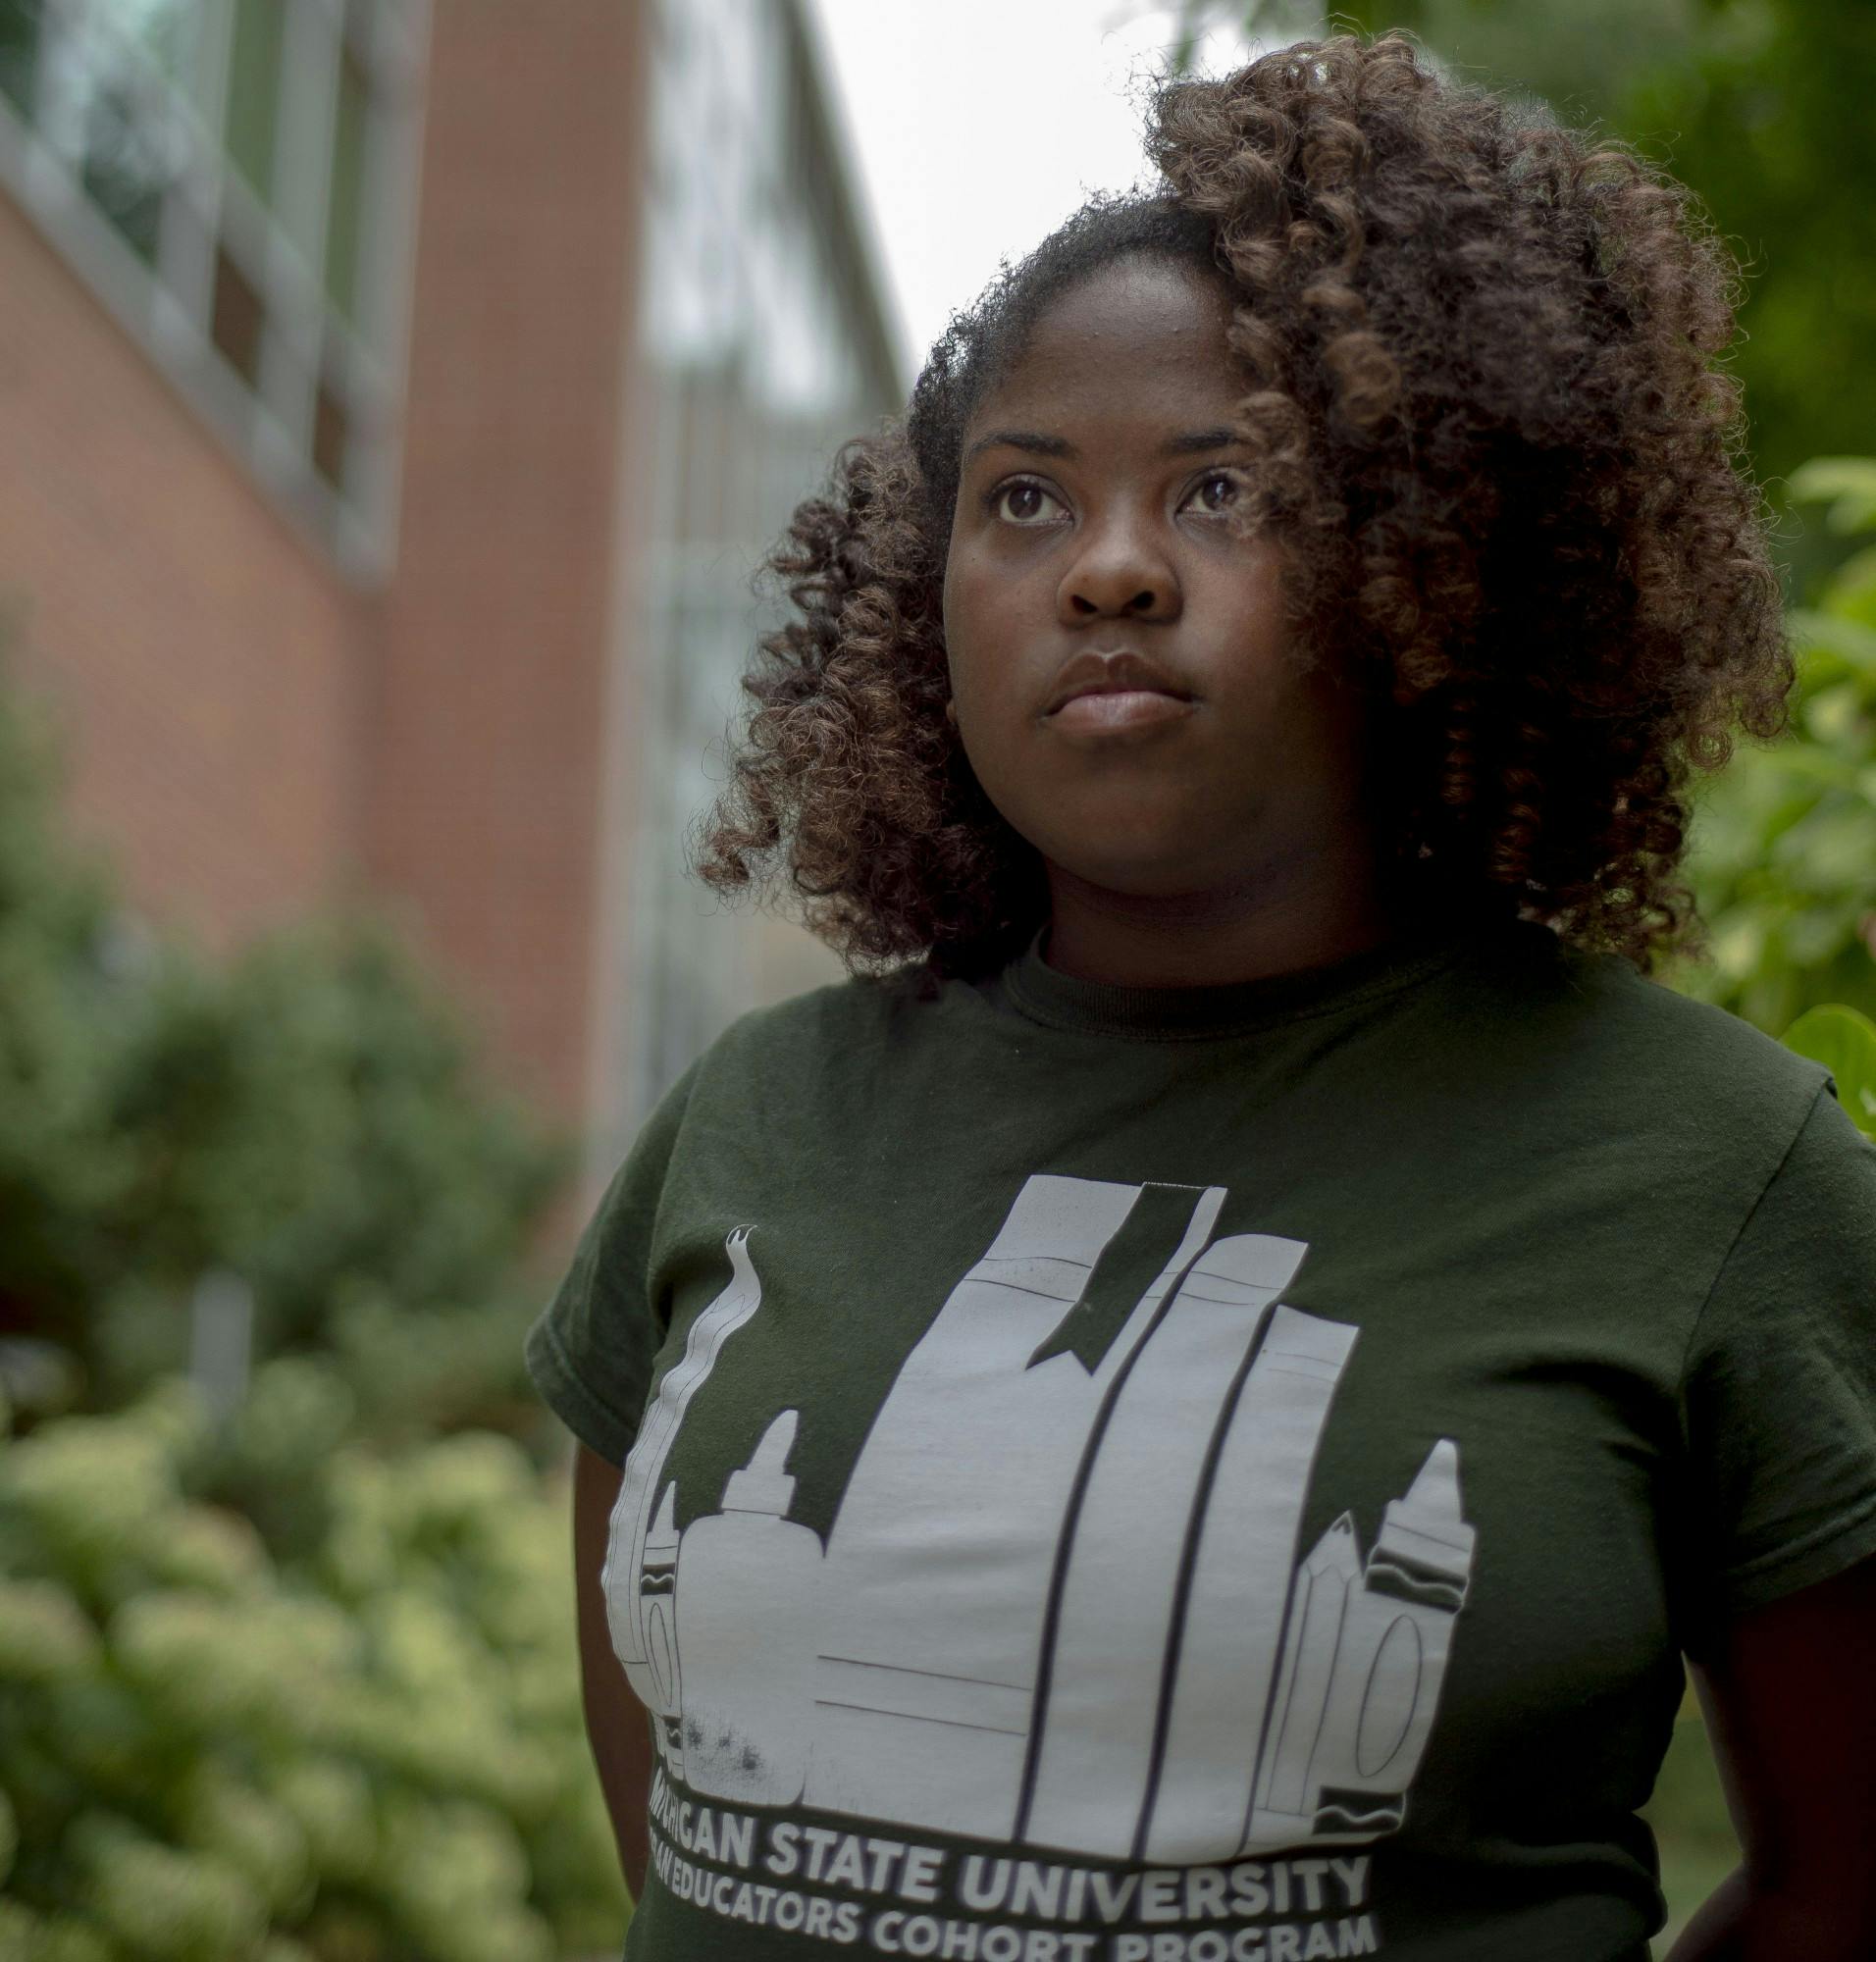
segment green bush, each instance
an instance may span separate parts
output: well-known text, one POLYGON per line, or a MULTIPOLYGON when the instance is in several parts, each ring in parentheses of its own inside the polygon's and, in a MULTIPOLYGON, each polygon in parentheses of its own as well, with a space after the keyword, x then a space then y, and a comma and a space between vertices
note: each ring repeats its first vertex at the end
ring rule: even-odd
MULTIPOLYGON (((1814 604, 1788 614, 1798 667, 1791 735, 1770 746, 1744 744, 1724 771, 1700 784, 1688 875, 1711 929, 1712 967, 1670 963, 1660 977, 1679 991, 1723 1007, 1769 1032, 1783 1030, 1810 1006, 1836 1002, 1876 1016, 1876 543, 1855 552, 1826 580, 1814 604)), ((1876 529, 1876 458, 1818 458, 1800 467, 1790 480, 1795 499, 1826 501, 1825 527, 1842 538, 1876 529)))
POLYGON ((234 1275, 252 1295, 254 1355, 330 1352, 354 1394, 356 1422, 385 1438, 414 1439, 457 1424, 525 1424, 536 1408, 519 1351, 542 1288, 527 1263, 536 1227, 574 1166, 577 1149, 485 1080, 465 1018, 381 915, 345 907, 264 934, 229 962, 210 961, 182 934, 153 935, 119 902, 110 865, 67 842, 54 823, 63 743, 33 697, 0 688, 0 1334, 70 1362, 63 1388, 28 1399, 44 1410, 110 1410, 188 1362, 191 1294, 207 1272, 234 1275))
POLYGON ((567 1562, 565 1477, 543 1477, 512 1439, 470 1430, 391 1455, 333 1435, 349 1396, 337 1372, 307 1358, 282 1358, 261 1367, 248 1424, 221 1430, 185 1379, 163 1379, 121 1415, 60 1417, 0 1445, 0 1954, 133 1962, 537 1962, 614 1944, 630 1907, 584 1730, 567 1562), (230 1478, 233 1459, 248 1481, 313 1482, 321 1527, 301 1559, 276 1561, 249 1521, 200 1496, 230 1478), (289 1434, 261 1442, 269 1413, 289 1434))

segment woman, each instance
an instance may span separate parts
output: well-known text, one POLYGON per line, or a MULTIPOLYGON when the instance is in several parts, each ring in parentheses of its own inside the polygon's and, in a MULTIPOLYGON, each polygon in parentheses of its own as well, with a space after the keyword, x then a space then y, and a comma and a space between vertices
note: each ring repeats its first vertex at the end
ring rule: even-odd
POLYGON ((1725 762, 1731 722, 1774 736, 1794 678, 1754 490, 1736 472, 1738 387, 1708 363, 1731 336, 1730 262, 1693 228, 1685 192, 1642 163, 1428 74, 1396 35, 1297 44, 1223 79, 1164 83, 1149 143, 1167 192, 1092 202, 950 328, 898 425, 844 449, 831 495, 805 502, 773 563, 797 611, 747 684, 760 706, 699 870, 725 889, 781 841, 810 927, 848 958, 852 979, 744 1016, 693 1062, 646 1123, 527 1344, 534 1380, 577 1435, 576 1548, 589 1726, 637 1906, 628 1958, 932 1955, 980 1962, 1246 1962, 1380 1953, 1397 1962, 1643 1962, 1664 1914, 1645 1802, 1692 1665, 1729 1779, 1746 1859, 1676 1944, 1674 1962, 1876 1953, 1866 1848, 1876 1831, 1876 1154, 1837 1105, 1829 1075, 1736 1018, 1648 982, 1661 947, 1701 948, 1682 885, 1688 769, 1725 762))

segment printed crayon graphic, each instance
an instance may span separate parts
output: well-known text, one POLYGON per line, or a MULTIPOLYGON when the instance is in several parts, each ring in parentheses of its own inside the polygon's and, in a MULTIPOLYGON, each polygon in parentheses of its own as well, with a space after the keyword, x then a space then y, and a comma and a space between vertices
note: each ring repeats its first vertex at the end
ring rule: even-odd
POLYGON ((612 1639, 635 1690, 655 1716, 669 1773, 698 1793, 761 1805, 800 1804, 882 1822, 1096 1856, 1175 1864, 1225 1860, 1302 1843, 1369 1840, 1398 1828, 1437 1707, 1452 1626, 1466 1599, 1476 1535, 1462 1516, 1458 1445, 1440 1437, 1364 1557, 1346 1512, 1307 1550, 1297 1545, 1321 1436, 1359 1329, 1283 1304, 1307 1243, 1258 1232, 1212 1237, 1226 1189, 1035 1175, 904 1363, 866 1436, 827 1537, 788 1518, 799 1412, 778 1415, 715 1501, 679 1533, 666 1462, 691 1398, 760 1308, 763 1289, 745 1226, 725 1241, 732 1274, 662 1379, 625 1469, 602 1575, 612 1639))

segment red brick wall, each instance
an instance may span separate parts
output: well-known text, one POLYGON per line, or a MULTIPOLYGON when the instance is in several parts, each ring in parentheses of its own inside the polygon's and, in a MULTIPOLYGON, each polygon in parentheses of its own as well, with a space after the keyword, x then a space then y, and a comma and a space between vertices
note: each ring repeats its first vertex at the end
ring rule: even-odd
POLYGON ((616 0, 555 0, 549 33, 536 8, 465 3, 433 10, 399 556, 372 722, 369 836, 377 883, 403 896, 414 936, 464 985, 512 1076, 569 1125, 586 1121, 603 781, 612 764, 604 749, 622 433, 639 208, 643 10, 616 0))
POLYGON ((220 954, 342 885, 359 858, 360 682, 370 612, 285 516, 61 259, 34 223, 0 193, 0 600, 22 627, 9 640, 15 681, 51 702, 68 735, 67 823, 110 852, 130 903, 220 954))

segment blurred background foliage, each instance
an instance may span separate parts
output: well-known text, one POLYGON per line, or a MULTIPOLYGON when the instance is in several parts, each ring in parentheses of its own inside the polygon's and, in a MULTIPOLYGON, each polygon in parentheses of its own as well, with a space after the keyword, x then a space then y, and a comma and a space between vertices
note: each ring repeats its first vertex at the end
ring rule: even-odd
POLYGON ((62 1416, 0 1451, 0 1953, 10 1958, 175 1958, 175 1962, 541 1962, 611 1950, 628 1908, 619 1862, 584 1737, 563 1492, 510 1437, 479 1428, 390 1451, 372 1439, 330 1364, 287 1356, 263 1364, 237 1419, 218 1424, 185 1378, 164 1378, 120 1413, 62 1416), (274 1549, 254 1518, 300 1522, 295 1552, 274 1549))
POLYGON ((513 1423, 537 1405, 517 1356, 520 1335, 538 1305, 521 1267, 530 1231, 576 1163, 574 1141, 537 1133, 531 1114, 482 1082, 462 1016, 385 925, 368 913, 308 919, 255 941, 232 965, 217 967, 182 940, 154 936, 119 904, 111 868, 62 835, 56 820, 59 743, 28 696, 7 688, 0 726, 0 1334, 57 1344, 72 1377, 64 1398, 108 1408, 188 1358, 192 1294, 205 1274, 235 1274, 253 1298, 255 1354, 317 1350, 338 1360, 362 1410, 389 1432, 476 1420, 513 1423))
POLYGON ((1827 456, 1798 466, 1790 479, 1794 498, 1820 507, 1825 535, 1853 548, 1820 579, 1812 602, 1786 611, 1798 669, 1791 735, 1774 744, 1741 743, 1727 768, 1698 787, 1689 874, 1711 934, 1712 964, 1669 963, 1660 977, 1682 992, 1718 1004, 1770 1031, 1783 1031, 1810 1006, 1833 1001, 1876 1016, 1876 459, 1827 456))
MULTIPOLYGON (((0 1955, 56 1962, 540 1962, 611 1950, 628 1905, 580 1715, 569 1564, 566 1440, 525 1381, 519 1341, 552 1279, 528 1267, 529 1234, 575 1166, 573 1141, 544 1136, 482 1080, 459 1015, 387 929, 362 916, 302 921, 220 968, 120 907, 112 869, 62 831, 58 744, 0 671, 0 1955), (210 1280, 252 1304, 245 1394, 229 1400, 193 1368, 192 1332, 210 1280)), ((1445 63, 1496 88, 1531 91, 1657 156, 1697 191, 1748 273, 1735 366, 1746 387, 1751 456, 1774 511, 1800 677, 1788 737, 1747 743, 1698 791, 1690 874, 1713 938, 1712 965, 1669 964, 1658 978, 1830 1061, 1851 1117, 1876 1124, 1876 368, 1854 358, 1876 330, 1876 135, 1854 82, 1876 72, 1876 13, 1852 0, 1588 0, 1552 10, 1475 0, 1338 7, 1335 26, 1409 27, 1445 63)), ((1657 1954, 1739 1854, 1691 1695, 1649 1806, 1671 1916, 1657 1954)), ((1269 39, 1319 32, 1321 14, 1277 0, 1190 0, 1184 31, 1230 14, 1269 39)))

